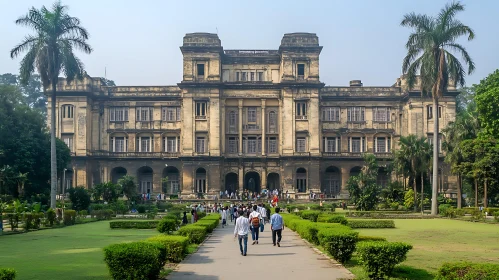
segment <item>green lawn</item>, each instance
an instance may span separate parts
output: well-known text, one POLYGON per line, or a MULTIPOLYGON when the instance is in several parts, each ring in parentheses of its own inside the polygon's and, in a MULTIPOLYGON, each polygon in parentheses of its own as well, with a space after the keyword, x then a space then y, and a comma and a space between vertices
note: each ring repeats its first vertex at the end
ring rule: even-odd
MULTIPOLYGON (((493 224, 474 223, 462 221, 442 219, 426 219, 424 220, 395 220, 396 229, 364 229, 358 230, 361 235, 378 236, 386 237, 390 241, 399 241, 408 243, 413 245, 413 249, 408 254, 407 259, 396 271, 396 279, 433 279, 435 273, 444 262, 456 262, 463 261, 478 262, 499 263, 499 225, 493 224)), ((356 257, 346 266, 361 279, 365 279, 365 274, 363 270, 357 263, 356 257)))
POLYGON ((111 279, 108 275, 108 271, 103 259, 103 247, 113 243, 138 241, 157 234, 157 230, 109 229, 109 221, 97 222, 55 229, 50 229, 22 234, 0 236, 0 266, 14 268, 18 274, 17 279, 76 279, 111 279))

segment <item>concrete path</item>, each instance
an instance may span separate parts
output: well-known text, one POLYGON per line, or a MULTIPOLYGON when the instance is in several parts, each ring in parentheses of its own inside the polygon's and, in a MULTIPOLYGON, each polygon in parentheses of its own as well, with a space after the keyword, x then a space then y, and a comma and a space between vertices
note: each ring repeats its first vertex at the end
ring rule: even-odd
POLYGON ((273 247, 270 229, 270 225, 265 225, 265 231, 259 235, 259 245, 253 245, 249 235, 247 256, 242 256, 239 250, 238 241, 233 239, 234 224, 222 229, 220 225, 207 240, 202 244, 197 252, 186 259, 166 278, 172 280, 194 280, 198 279, 207 280, 226 280, 234 279, 239 280, 252 279, 301 279, 306 280, 339 279, 352 279, 353 275, 341 265, 335 264, 309 247, 297 234, 286 228, 283 232, 283 238, 281 242, 281 247, 273 247))

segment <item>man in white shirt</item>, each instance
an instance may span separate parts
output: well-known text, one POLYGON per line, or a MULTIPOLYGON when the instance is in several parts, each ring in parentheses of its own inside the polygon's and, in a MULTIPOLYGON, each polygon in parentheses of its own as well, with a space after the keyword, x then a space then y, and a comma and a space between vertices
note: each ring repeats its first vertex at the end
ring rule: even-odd
POLYGON ((257 205, 253 205, 253 210, 249 216, 250 229, 251 229, 253 243, 251 245, 258 244, 259 230, 260 229, 261 215, 257 210, 258 209, 257 205))
POLYGON ((226 205, 225 209, 224 207, 221 214, 222 222, 222 228, 224 228, 227 222, 227 216, 228 208, 226 205))
POLYGON ((261 214, 261 219, 263 224, 264 223, 265 225, 266 217, 266 210, 264 206, 264 204, 260 204, 257 211, 261 214))
POLYGON ((234 230, 234 238, 238 237, 239 244, 241 253, 241 255, 246 256, 247 252, 248 230, 249 232, 249 220, 246 216, 246 215, 243 211, 239 211, 239 217, 237 218, 234 230), (243 245, 244 243, 244 247, 243 249, 243 245))

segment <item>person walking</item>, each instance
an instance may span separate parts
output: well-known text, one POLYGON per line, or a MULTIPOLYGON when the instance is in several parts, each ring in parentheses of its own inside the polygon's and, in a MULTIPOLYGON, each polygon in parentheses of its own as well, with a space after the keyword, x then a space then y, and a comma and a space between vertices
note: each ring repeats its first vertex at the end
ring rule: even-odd
POLYGON ((226 205, 225 209, 224 207, 221 214, 222 222, 222 228, 224 228, 227 223, 227 216, 228 208, 226 205))
POLYGON ((253 206, 253 210, 249 216, 249 220, 251 224, 250 227, 252 235, 252 239, 253 241, 252 245, 257 244, 258 244, 259 233, 260 227, 261 214, 257 211, 258 207, 259 206, 255 205, 253 206))
POLYGON ((237 218, 234 230, 234 238, 238 238, 241 255, 245 256, 247 255, 247 251, 248 233, 250 225, 249 224, 249 220, 246 216, 245 212, 241 211, 238 212, 239 217, 237 218))
POLYGON ((280 243, 282 238, 282 232, 284 229, 284 224, 282 216, 279 213, 281 208, 277 207, 275 209, 275 214, 272 215, 270 219, 271 228, 272 232, 272 236, 273 246, 277 246, 280 247, 280 243), (276 234, 277 236, 277 243, 276 240, 276 234))

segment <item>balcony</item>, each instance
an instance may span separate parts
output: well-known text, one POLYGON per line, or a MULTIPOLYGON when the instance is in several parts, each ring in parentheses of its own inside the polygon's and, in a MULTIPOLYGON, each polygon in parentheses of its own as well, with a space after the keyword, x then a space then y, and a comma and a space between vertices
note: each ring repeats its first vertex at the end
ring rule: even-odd
POLYGON ((175 158, 179 157, 180 153, 176 152, 177 153, 163 152, 121 152, 99 151, 90 151, 89 150, 88 155, 95 157, 100 157, 123 158, 175 158))
MULTIPOLYGON (((323 157, 343 158, 362 158, 363 154, 366 154, 363 152, 364 153, 350 152, 324 152, 322 153, 323 157)), ((394 156, 393 155, 392 153, 374 153, 375 157, 381 159, 390 159, 394 156)))

